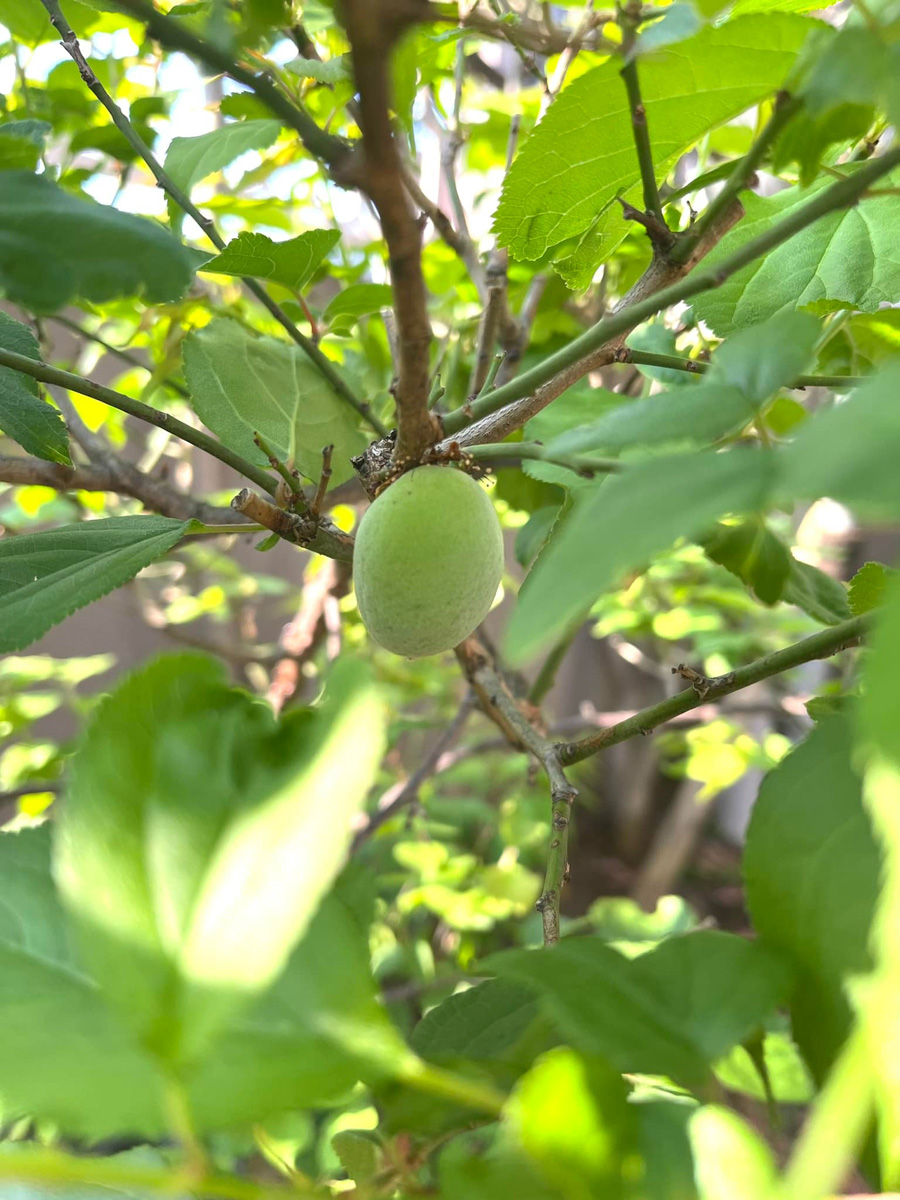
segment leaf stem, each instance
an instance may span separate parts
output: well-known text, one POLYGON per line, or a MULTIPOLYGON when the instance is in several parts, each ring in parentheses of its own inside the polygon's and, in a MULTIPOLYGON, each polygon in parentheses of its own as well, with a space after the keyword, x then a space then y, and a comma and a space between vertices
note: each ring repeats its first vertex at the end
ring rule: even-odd
POLYGON ((611 746, 636 736, 653 732, 657 726, 693 709, 810 661, 828 657, 853 644, 866 632, 871 623, 871 613, 852 618, 816 633, 799 642, 765 656, 727 675, 705 681, 709 686, 698 689, 692 686, 667 699, 646 708, 626 719, 574 742, 560 744, 559 749, 560 762, 565 766, 581 761, 611 746))
POLYGON ((491 414, 524 397, 617 336, 627 332, 642 321, 662 310, 720 285, 745 266, 761 257, 828 213, 854 205, 871 184, 900 164, 900 145, 894 145, 880 158, 871 160, 852 174, 828 187, 799 208, 737 249, 729 256, 711 265, 701 265, 679 281, 650 295, 641 301, 623 308, 597 323, 562 349, 544 359, 541 363, 478 400, 443 417, 445 435, 452 435, 473 422, 491 414))
POLYGON ((492 466, 514 466, 526 460, 544 462, 568 469, 583 477, 591 477, 596 474, 617 472, 622 469, 622 464, 616 459, 594 457, 589 455, 555 455, 540 443, 514 442, 466 446, 465 453, 479 462, 492 466))
MULTIPOLYGON (((702 361, 670 355, 627 349, 622 351, 618 357, 616 362, 651 366, 699 374, 703 374, 709 371, 711 364, 702 361)), ((812 387, 824 387, 847 392, 866 383, 866 376, 826 375, 799 375, 787 386, 793 389, 812 387)))
POLYGON ((194 428, 170 414, 159 411, 137 400, 80 376, 48 365, 42 362, 0 347, 0 366, 9 367, 44 383, 57 386, 97 400, 166 431, 178 437, 231 467, 271 495, 276 493, 277 485, 274 479, 264 470, 222 444, 210 435, 194 428))
MULTIPOLYGON (((227 246, 211 219, 203 214, 193 203, 188 195, 173 181, 116 102, 101 84, 82 53, 77 37, 63 15, 58 0, 40 0, 62 40, 62 45, 78 67, 82 80, 110 115, 114 124, 145 164, 167 196, 194 220, 211 243, 221 252, 227 246)), ((250 277, 243 277, 244 286, 249 290, 307 355, 338 395, 365 419, 381 437, 388 431, 373 414, 369 405, 357 397, 331 362, 312 339, 306 337, 258 281, 250 277)), ((143 10, 155 12, 151 5, 145 5, 139 1, 138 6, 143 10)), ((206 45, 189 34, 189 40, 206 45)), ((170 20, 157 13, 157 17, 164 22, 170 20)), ((176 27, 179 34, 187 32, 176 27)))

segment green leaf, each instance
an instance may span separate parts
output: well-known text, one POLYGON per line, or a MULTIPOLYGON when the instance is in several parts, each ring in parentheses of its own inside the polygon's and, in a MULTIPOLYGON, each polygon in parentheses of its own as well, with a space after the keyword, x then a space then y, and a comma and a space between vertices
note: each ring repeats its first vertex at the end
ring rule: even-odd
POLYGON ((610 1200, 628 1195, 627 1166, 636 1154, 637 1124, 635 1109, 626 1103, 627 1089, 620 1075, 601 1061, 586 1059, 564 1046, 546 1053, 519 1082, 507 1106, 506 1117, 512 1134, 546 1181, 572 1200, 592 1200, 599 1195, 610 1200))
POLYGON ((40 157, 46 137, 52 127, 48 122, 34 119, 23 119, 8 122, 0 125, 0 170, 34 170, 40 157))
POLYGON ((786 997, 792 978, 781 958, 758 944, 721 932, 701 931, 667 939, 647 953, 629 960, 596 938, 568 938, 550 950, 504 952, 487 959, 486 969, 529 983, 539 990, 551 1014, 576 1047, 604 1058, 622 1072, 666 1075, 689 1086, 702 1085, 713 1062, 759 1027, 786 997))
POLYGON ((390 306, 392 302, 392 292, 390 286, 381 284, 355 284, 345 289, 332 299, 323 313, 323 321, 330 326, 338 325, 350 327, 355 323, 355 318, 390 306))
POLYGON ((898 486, 896 448, 900 439, 900 405, 896 402, 900 383, 900 363, 896 363, 868 381, 843 402, 815 415, 800 427, 794 440, 782 453, 784 487, 789 495, 812 499, 827 496, 851 506, 864 515, 883 520, 900 517, 900 490, 898 486))
MULTIPOLYGON (((849 307, 871 312, 900 296, 900 260, 894 252, 900 235, 900 216, 894 195, 868 197, 858 205, 826 215, 728 279, 722 286, 701 294, 694 301, 695 313, 720 336, 813 303, 825 305, 825 310, 849 307)), ((805 205, 813 197, 834 182, 828 175, 806 189, 788 188, 771 197, 744 196, 745 216, 703 261, 706 270, 805 205)), ((878 183, 880 188, 900 187, 900 172, 894 171, 878 183)), ((854 168, 843 166, 840 173, 849 174, 854 168)))
POLYGON ((754 926, 767 943, 789 955, 799 974, 792 1002, 793 1033, 817 1081, 821 1082, 849 1028, 850 1014, 844 991, 845 980, 870 969, 868 935, 879 886, 880 855, 862 800, 860 779, 851 765, 852 742, 850 721, 843 715, 822 721, 764 780, 750 822, 743 861, 747 900, 754 926))
POLYGON ((378 1143, 365 1133, 352 1130, 343 1130, 332 1136, 332 1146, 349 1178, 358 1184, 363 1184, 373 1179, 383 1168, 383 1157, 378 1143))
POLYGON ((96 711, 75 758, 62 821, 57 871, 63 898, 74 920, 82 952, 94 975, 151 1052, 165 1060, 184 1064, 201 1056, 232 1019, 264 991, 279 974, 341 864, 349 842, 351 818, 364 801, 382 752, 383 720, 373 689, 356 674, 335 673, 326 705, 314 712, 297 712, 277 723, 269 707, 226 685, 222 667, 212 659, 187 655, 163 658, 131 676, 96 711))
POLYGON ((871 561, 864 564, 853 577, 849 586, 849 606, 853 615, 861 615, 877 608, 883 603, 889 582, 897 574, 882 563, 871 561))
POLYGON ((274 281, 295 292, 304 287, 320 264, 340 239, 340 231, 312 229, 287 241, 276 242, 262 234, 245 231, 227 245, 224 251, 203 266, 203 271, 221 274, 252 277, 274 281))
POLYGON ((755 410, 742 391, 734 387, 704 380, 691 387, 684 387, 643 399, 625 402, 610 411, 594 424, 572 430, 549 443, 548 450, 558 454, 615 453, 634 447, 684 444, 695 446, 708 444, 740 429, 754 418, 755 410))
MULTIPOLYGON (((194 185, 211 175, 220 171, 245 152, 264 149, 272 145, 280 134, 281 124, 278 120, 260 119, 227 123, 207 133, 194 137, 177 137, 173 139, 167 152, 164 165, 166 173, 175 184, 189 196, 194 185)), ((168 203, 169 216, 173 229, 179 232, 184 216, 183 210, 169 198, 168 203)))
MULTIPOLYGON (((27 1113, 55 1123, 64 1132, 93 1139, 122 1133, 159 1139, 170 1131, 161 1073, 106 1004, 98 988, 72 956, 64 915, 50 876, 50 824, 35 830, 0 834, 0 870, 5 890, 0 920, 0 1117, 5 1123, 27 1113)), ((325 901, 275 987, 221 1038, 213 1055, 184 1077, 188 1104, 198 1132, 262 1120, 273 1112, 330 1102, 351 1087, 372 1057, 358 1044, 368 1036, 371 1048, 394 1037, 374 997, 365 940, 342 903, 332 896, 325 901)))
POLYGON ((520 664, 553 642, 606 589, 616 584, 627 570, 637 568, 680 538, 701 535, 714 520, 730 512, 751 512, 763 508, 775 464, 765 452, 732 451, 726 454, 694 454, 653 460, 633 466, 614 477, 578 491, 572 512, 557 526, 522 589, 505 639, 510 660, 520 664))
POLYGON ((695 1160, 700 1200, 757 1200, 774 1192, 778 1174, 776 1161, 768 1145, 756 1131, 736 1113, 724 1107, 710 1105, 700 1109, 691 1116, 690 1128, 695 1160))
POLYGON ((0 287, 12 301, 36 313, 55 313, 75 297, 101 304, 116 297, 142 293, 149 302, 168 302, 182 297, 194 275, 189 253, 161 224, 74 196, 42 176, 12 171, 4 174, 0 200, 0 287))
MULTIPOLYGON (((71 464, 67 429, 59 411, 41 398, 37 381, 11 368, 0 368, 0 429, 16 441, 28 452, 42 459, 67 465, 71 464)), ((0 345, 4 348, 40 361, 41 353, 37 340, 27 327, 0 311, 0 345)))
MULTIPOLYGON (((639 178, 625 89, 619 76, 619 61, 613 58, 574 81, 562 93, 522 149, 506 178, 494 223, 495 233, 517 258, 534 260, 553 252, 565 279, 584 287, 596 267, 627 232, 626 222, 610 207, 617 195, 630 196, 639 178), (582 238, 588 250, 584 263, 572 256, 582 238)), ((688 41, 654 55, 641 63, 641 87, 654 153, 657 178, 663 178, 672 163, 709 129, 730 119, 757 103, 782 83, 810 27, 803 19, 787 15, 735 19, 717 28, 707 27, 688 41)))
POLYGON ((735 524, 721 525, 708 537, 699 539, 707 556, 747 584, 765 604, 774 604, 781 598, 790 573, 792 557, 787 547, 771 530, 763 519, 756 517, 735 524))
POLYGON ((157 516, 133 516, 83 522, 35 534, 24 534, 0 541, 0 653, 22 649, 32 643, 67 616, 132 579, 137 573, 171 549, 183 536, 191 523, 157 516))
POLYGON ((789 565, 790 569, 782 596, 784 601, 795 605, 819 622, 828 625, 834 625, 849 618, 852 614, 849 607, 847 590, 844 584, 813 565, 797 559, 791 554, 789 565))
POLYGON ((717 348, 707 379, 740 388, 751 402, 757 404, 769 399, 781 387, 789 384, 812 363, 821 322, 807 313, 789 311, 770 321, 736 332, 717 348))
POLYGON ((324 61, 300 56, 286 63, 285 69, 300 78, 310 78, 322 83, 333 84, 345 79, 351 78, 349 55, 340 55, 324 61))
POLYGON ((187 337, 184 347, 184 369, 194 409, 207 426, 227 445, 261 466, 268 463, 252 439, 257 431, 278 456, 294 464, 311 479, 317 480, 321 472, 323 447, 334 444, 332 487, 354 475, 350 457, 362 452, 367 441, 358 429, 354 412, 334 392, 299 347, 267 337, 255 337, 235 321, 220 319, 187 337))

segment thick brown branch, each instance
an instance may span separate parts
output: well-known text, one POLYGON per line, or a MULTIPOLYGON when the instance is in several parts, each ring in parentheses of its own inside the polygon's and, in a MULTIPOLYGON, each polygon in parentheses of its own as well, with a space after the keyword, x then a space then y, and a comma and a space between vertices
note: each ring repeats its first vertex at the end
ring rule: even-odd
POLYGON ((429 355, 432 333, 427 312, 427 295, 421 263, 422 229, 410 203, 400 154, 390 120, 391 97, 389 75, 390 53, 395 40, 410 23, 429 17, 431 7, 423 0, 347 0, 343 9, 360 103, 362 157, 357 153, 339 173, 341 181, 358 186, 369 196, 377 211, 388 248, 398 337, 398 377, 395 394, 398 418, 397 459, 417 459, 441 436, 438 422, 428 409, 429 383, 429 355))
POLYGON ((0 455, 0 482, 19 486, 40 485, 63 491, 101 491, 129 496, 140 501, 148 510, 181 520, 196 519, 210 525, 231 523, 234 519, 232 511, 203 503, 159 480, 149 477, 130 464, 120 463, 116 470, 95 464, 70 467, 34 458, 0 455))
POLYGON ((306 514, 288 512, 278 507, 249 489, 243 489, 232 501, 232 509, 277 534, 285 540, 342 562, 352 562, 353 548, 353 537, 339 529, 330 521, 324 518, 317 520, 306 514))

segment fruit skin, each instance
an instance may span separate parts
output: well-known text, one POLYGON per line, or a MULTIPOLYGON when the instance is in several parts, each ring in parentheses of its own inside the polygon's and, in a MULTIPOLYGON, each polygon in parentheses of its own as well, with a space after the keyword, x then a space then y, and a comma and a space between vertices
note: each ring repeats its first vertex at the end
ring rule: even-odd
POLYGON ((356 538, 354 553, 354 581, 359 612, 370 635, 385 648, 405 657, 421 657, 451 649, 471 633, 489 611, 501 579, 503 566, 503 543, 500 523, 485 490, 469 475, 450 467, 422 466, 404 474, 375 500, 363 517, 356 538))

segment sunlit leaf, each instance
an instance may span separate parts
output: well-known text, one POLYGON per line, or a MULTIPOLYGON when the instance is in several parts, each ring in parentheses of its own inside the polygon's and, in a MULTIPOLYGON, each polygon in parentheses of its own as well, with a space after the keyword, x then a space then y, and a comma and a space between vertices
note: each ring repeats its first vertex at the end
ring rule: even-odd
POLYGON ((203 270, 214 273, 253 277, 277 282, 293 291, 301 290, 323 260, 340 239, 340 232, 336 230, 310 230, 284 242, 276 242, 260 233, 242 232, 217 256, 204 265, 203 270))
MULTIPOLYGON (((279 136, 281 126, 278 120, 263 119, 231 122, 209 132, 195 137, 175 137, 169 146, 164 165, 166 173, 179 188, 189 196, 194 185, 208 176, 221 170, 247 151, 264 149, 272 145, 279 136)), ((183 210, 170 198, 168 204, 171 223, 176 230, 180 230, 184 215, 183 210)))
MULTIPOLYGON (((16 441, 28 452, 46 460, 68 465, 70 461, 67 429, 59 411, 41 398, 37 382, 20 372, 0 366, 0 429, 16 441)), ((27 327, 0 311, 0 347, 4 348, 40 361, 41 353, 37 340, 27 327)))

